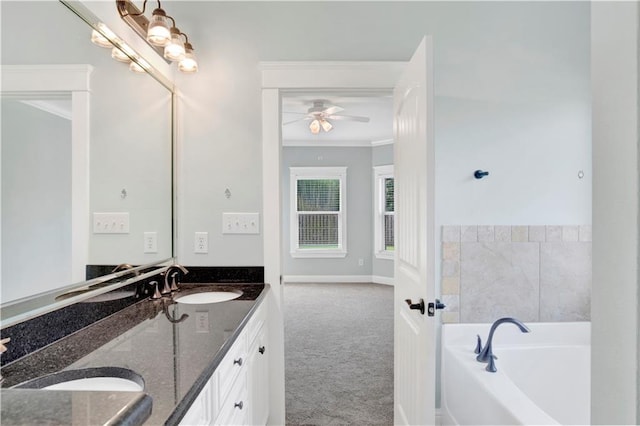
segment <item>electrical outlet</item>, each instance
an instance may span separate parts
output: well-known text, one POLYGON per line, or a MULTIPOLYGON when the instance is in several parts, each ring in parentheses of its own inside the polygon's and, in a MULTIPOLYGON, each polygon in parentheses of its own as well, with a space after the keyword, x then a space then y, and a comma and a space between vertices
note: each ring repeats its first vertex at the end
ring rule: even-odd
POLYGON ((157 232, 144 232, 144 253, 156 253, 158 252, 157 245, 157 232))
POLYGON ((196 333, 209 333, 209 311, 195 311, 195 329, 196 333))
POLYGON ((194 253, 208 253, 208 232, 195 232, 194 247, 194 253))
POLYGON ((359 260, 358 258, 358 266, 364 266, 364 259, 360 258, 359 260))

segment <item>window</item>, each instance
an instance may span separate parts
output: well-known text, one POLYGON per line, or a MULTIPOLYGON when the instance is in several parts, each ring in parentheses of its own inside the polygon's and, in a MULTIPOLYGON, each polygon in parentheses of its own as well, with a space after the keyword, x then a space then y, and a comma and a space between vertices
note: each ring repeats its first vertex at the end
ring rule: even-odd
POLYGON ((394 223, 395 219, 394 210, 394 184, 393 165, 382 166, 374 167, 374 227, 374 236, 375 246, 374 253, 377 258, 384 258, 393 259, 394 255, 395 244, 394 223))
POLYGON ((346 257, 346 228, 345 224, 346 212, 345 200, 346 176, 346 167, 290 167, 290 203, 291 207, 290 250, 292 257, 346 257))

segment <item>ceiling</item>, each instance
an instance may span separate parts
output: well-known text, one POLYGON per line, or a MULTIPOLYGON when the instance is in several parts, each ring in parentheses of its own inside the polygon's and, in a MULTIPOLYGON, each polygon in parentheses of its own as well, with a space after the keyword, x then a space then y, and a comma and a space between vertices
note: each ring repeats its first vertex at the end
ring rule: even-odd
POLYGON ((282 124, 304 117, 299 113, 307 113, 308 109, 313 106, 313 100, 325 99, 325 106, 335 105, 344 108, 336 115, 366 116, 370 118, 369 123, 343 120, 330 120, 334 127, 330 132, 322 131, 314 136, 309 129, 310 120, 302 120, 282 126, 282 135, 283 145, 296 145, 359 146, 374 145, 382 143, 389 143, 393 136, 393 125, 392 114, 393 100, 390 93, 372 92, 295 92, 283 94, 282 105, 282 124))

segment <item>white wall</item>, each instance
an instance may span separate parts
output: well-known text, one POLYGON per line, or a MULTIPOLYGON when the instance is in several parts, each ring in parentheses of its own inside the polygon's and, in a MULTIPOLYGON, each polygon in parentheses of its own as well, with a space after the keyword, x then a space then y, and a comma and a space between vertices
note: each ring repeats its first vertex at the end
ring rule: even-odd
POLYGON ((638 55, 639 6, 637 2, 592 2, 592 60, 594 176, 593 243, 592 332, 592 348, 591 423, 596 424, 640 424, 640 350, 639 323, 640 319, 639 298, 640 269, 639 264, 639 212, 640 200, 638 127, 639 115, 638 55))
POLYGON ((184 95, 181 141, 182 145, 179 256, 183 264, 206 265, 258 265, 262 263, 262 237, 221 235, 221 214, 225 211, 261 211, 261 174, 260 83, 258 61, 311 60, 407 60, 424 34, 433 34, 435 47, 437 224, 589 224, 591 199, 589 60, 589 3, 576 2, 348 2, 177 2, 165 6, 184 23, 202 66, 198 75, 177 75, 177 83, 184 95), (193 232, 210 231, 210 255, 193 255, 193 232), (491 177, 478 182, 470 177, 476 168, 489 169, 491 177), (228 200, 223 195, 227 186, 233 194, 228 200), (585 179, 577 179, 578 170, 585 170, 585 179))
POLYGON ((283 275, 339 275, 372 276, 373 264, 372 205, 372 147, 353 147, 349 148, 335 147, 316 148, 306 147, 284 147, 283 152, 281 176, 282 180, 282 210, 283 230, 282 271, 283 275), (332 166, 347 166, 346 189, 346 205, 347 257, 324 259, 293 258, 290 254, 290 167, 329 167, 332 166), (362 267, 357 263, 360 258, 364 261, 362 267))

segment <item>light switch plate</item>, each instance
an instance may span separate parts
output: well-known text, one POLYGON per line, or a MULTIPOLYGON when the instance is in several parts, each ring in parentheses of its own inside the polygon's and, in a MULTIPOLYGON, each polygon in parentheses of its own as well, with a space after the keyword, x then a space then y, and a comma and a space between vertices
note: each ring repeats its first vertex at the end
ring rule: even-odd
POLYGON ((259 219, 259 213, 229 213, 225 212, 223 215, 222 226, 223 224, 223 234, 260 234, 259 219))
POLYGON ((93 234, 128 234, 130 226, 129 219, 129 212, 113 212, 109 213, 93 212, 93 234))

